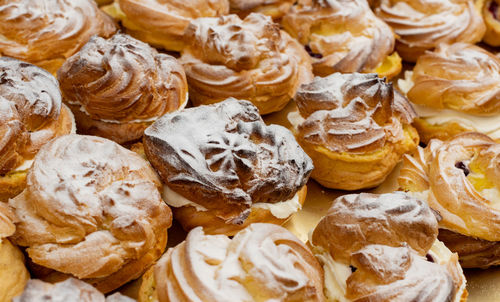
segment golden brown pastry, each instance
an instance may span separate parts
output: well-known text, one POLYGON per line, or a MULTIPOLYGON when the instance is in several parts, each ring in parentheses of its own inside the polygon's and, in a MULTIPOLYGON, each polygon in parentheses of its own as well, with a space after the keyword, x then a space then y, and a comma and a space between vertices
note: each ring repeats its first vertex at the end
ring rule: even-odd
POLYGON ((110 36, 116 31, 116 27, 112 20, 97 8, 96 3, 92 0, 1 0, 0 5, 0 45, 0 54, 26 61, 41 67, 54 74, 66 59, 78 51, 93 35, 110 36))
POLYGON ((272 224, 256 223, 239 232, 231 239, 223 235, 206 235, 201 227, 193 229, 188 235, 185 241, 167 251, 157 263, 144 275, 139 295, 139 302, 196 301, 212 302, 275 301, 289 302, 294 301, 324 301, 323 288, 323 273, 317 261, 307 247, 288 230, 272 224))
POLYGON ((20 294, 29 278, 29 274, 24 263, 24 257, 21 251, 10 242, 7 237, 12 235, 15 231, 14 219, 13 215, 9 210, 5 204, 0 202, 0 302, 11 302, 12 298, 20 294))
POLYGON ((165 185, 163 198, 173 209, 175 217, 187 231, 197 226, 203 226, 206 233, 232 235, 253 222, 268 222, 280 224, 300 209, 305 199, 306 191, 305 185, 313 168, 311 160, 300 147, 291 133, 285 128, 275 125, 266 126, 259 114, 257 108, 247 101, 229 99, 220 103, 192 108, 164 115, 145 131, 144 140, 145 153, 165 185))
POLYGON ((28 173, 26 190, 8 202, 18 218, 16 234, 11 238, 19 245, 27 247, 26 252, 34 263, 58 272, 74 276, 91 284, 104 293, 111 291, 131 280, 139 277, 164 251, 167 240, 167 230, 171 224, 171 212, 162 199, 158 190, 161 184, 156 174, 149 163, 136 154, 107 139, 73 134, 60 137, 47 143, 36 156, 32 167, 28 173))
POLYGON ((476 6, 480 8, 484 22, 486 26, 486 32, 483 38, 483 41, 492 46, 500 46, 500 9, 499 5, 500 1, 496 0, 476 0, 476 6))
POLYGON ((322 218, 312 233, 310 241, 314 253, 324 268, 325 276, 325 293, 329 301, 413 301, 426 302, 465 301, 467 296, 465 285, 466 281, 456 255, 451 253, 440 241, 436 240, 438 232, 438 223, 436 217, 427 204, 401 192, 380 195, 364 193, 341 196, 334 201, 326 216, 322 218))
POLYGON ((89 284, 74 278, 69 278, 67 280, 53 284, 44 282, 36 279, 29 280, 23 293, 19 296, 13 299, 13 302, 45 302, 49 301, 60 302, 66 301, 89 302, 133 302, 134 300, 118 293, 113 294, 106 299, 103 294, 89 284))
POLYGON ((185 30, 191 21, 203 17, 215 17, 225 15, 229 12, 229 4, 228 0, 114 0, 114 4, 101 8, 107 13, 116 19, 121 21, 122 25, 126 28, 126 32, 138 39, 148 43, 156 47, 163 48, 167 50, 180 51, 185 47, 182 38, 185 30))
POLYGON ((189 85, 190 98, 194 105, 210 104, 222 101, 229 97, 249 100, 258 108, 261 115, 281 110, 293 97, 300 84, 309 82, 312 78, 310 57, 300 44, 285 32, 280 30, 278 24, 273 23, 270 17, 252 13, 242 20, 237 15, 231 15, 218 18, 203 18, 193 21, 187 29, 184 37, 187 45, 183 51, 180 60, 185 69, 189 85))
POLYGON ((44 144, 55 137, 75 131, 73 115, 69 109, 61 103, 61 96, 57 81, 50 73, 36 66, 12 58, 2 57, 0 61, 0 202, 18 194, 24 189, 27 170, 31 165, 33 157, 44 144))
POLYGON ((112 0, 95 0, 95 1, 98 5, 99 6, 100 6, 112 3, 114 1, 112 0))
POLYGON ((393 77, 401 71, 401 59, 397 53, 393 53, 395 41, 394 33, 388 25, 375 16, 365 0, 300 0, 287 14, 282 21, 284 29, 293 37, 298 39, 305 47, 313 61, 313 68, 315 75, 326 76, 335 72, 375 72, 382 76, 393 77))
POLYGON ((160 54, 154 48, 127 35, 117 34, 107 40, 99 37, 94 37, 77 53, 68 59, 58 72, 58 76, 64 100, 70 107, 75 115, 79 133, 101 136, 122 143, 133 141, 141 138, 145 129, 159 117, 169 112, 183 108, 187 102, 187 82, 183 68, 174 57, 166 54, 160 54))
POLYGON ((418 59, 412 72, 406 72, 406 79, 397 81, 399 86, 413 103, 419 117, 415 121, 414 125, 419 132, 422 141, 426 143, 433 138, 446 140, 462 132, 473 131, 485 133, 495 139, 500 140, 500 59, 493 54, 475 45, 463 43, 456 43, 451 45, 441 44, 432 52, 427 52, 418 59))
POLYGON ((425 149, 419 147, 413 157, 407 155, 398 180, 400 188, 419 198, 428 202, 430 206, 442 216, 440 227, 448 231, 440 232, 440 238, 449 246, 451 250, 459 253, 461 264, 465 267, 486 267, 500 264, 500 256, 498 251, 500 238, 500 211, 498 207, 500 200, 500 185, 498 181, 500 177, 500 145, 484 134, 476 133, 463 133, 446 142, 435 139, 430 141, 425 149))
POLYGON ((238 15, 242 18, 253 12, 271 16, 274 19, 279 19, 288 12, 296 0, 229 0, 230 6, 230 12, 238 15))
POLYGON ((288 119, 292 125, 294 133, 299 143, 313 160, 315 168, 310 176, 324 186, 337 189, 352 190, 374 187, 382 183, 395 166, 402 158, 403 154, 414 150, 418 144, 418 135, 415 129, 410 125, 415 115, 410 103, 389 84, 375 74, 344 74, 336 73, 324 78, 316 77, 312 83, 301 86, 295 98, 299 110, 289 113, 288 119))
POLYGON ((405 61, 414 62, 427 50, 431 50, 442 43, 447 44, 451 44, 456 42, 475 43, 481 41, 485 32, 486 28, 478 8, 474 5, 474 0, 381 0, 375 11, 377 15, 392 27, 397 36, 396 48, 398 52, 405 61))

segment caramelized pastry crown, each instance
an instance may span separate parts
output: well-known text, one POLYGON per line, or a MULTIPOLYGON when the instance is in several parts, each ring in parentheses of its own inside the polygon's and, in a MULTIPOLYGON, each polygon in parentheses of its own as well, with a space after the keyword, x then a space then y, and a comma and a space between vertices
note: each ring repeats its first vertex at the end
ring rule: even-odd
POLYGON ((299 138, 311 144, 322 146, 333 152, 366 152, 382 147, 388 142, 397 142, 403 140, 403 124, 409 124, 416 115, 413 109, 407 100, 389 84, 375 74, 344 74, 336 73, 324 78, 316 77, 310 84, 302 85, 297 93, 295 99, 301 115, 306 120, 298 126, 299 138))
POLYGON ((73 105, 78 105, 91 119, 116 121, 123 123, 139 120, 147 120, 161 116, 166 113, 177 109, 186 103, 187 85, 184 70, 174 57, 164 54, 159 54, 155 49, 144 43, 122 34, 117 34, 107 40, 100 37, 94 37, 76 54, 67 60, 58 72, 58 76, 65 101, 73 105))
MULTIPOLYGON (((158 189, 161 184, 151 166, 137 154, 128 150, 109 140, 96 137, 76 135, 66 135, 53 140, 43 146, 37 155, 27 177, 27 187, 23 193, 10 200, 9 204, 19 219, 16 232, 13 238, 18 245, 26 246, 28 254, 34 263, 83 279, 94 278, 104 278, 116 273, 128 265, 134 264, 153 249, 159 249, 158 257, 166 246, 166 229, 171 225, 171 212, 162 200, 158 189)), ((136 277, 151 263, 145 263, 130 274, 136 277)), ((117 287, 130 280, 130 275, 122 276, 117 287)))
POLYGON ((441 44, 432 52, 428 52, 419 57, 413 71, 413 86, 408 93, 408 97, 412 102, 439 109, 450 109, 473 114, 500 114, 500 58, 475 45, 463 43, 456 43, 451 45, 441 44))
POLYGON ((451 264, 442 265, 426 260, 425 255, 436 240, 438 232, 438 225, 436 217, 427 204, 401 192, 377 195, 365 193, 345 195, 336 199, 325 217, 321 220, 312 233, 312 243, 314 247, 327 252, 337 261, 357 268, 347 279, 346 297, 354 301, 451 301, 459 288, 454 282, 454 269, 451 264))
MULTIPOLYGON (((2 55, 14 57, 47 68, 46 63, 51 60, 63 60, 74 54, 81 47, 94 35, 110 36, 116 29, 111 19, 99 10, 95 2, 87 0, 2 0, 0 4, 0 33, 2 37, 0 41, 0 51, 2 55)), ((55 72, 58 68, 54 68, 51 72, 55 72)))
POLYGON ((6 173, 18 166, 22 162, 24 157, 32 157, 44 143, 55 137, 60 131, 69 133, 70 129, 59 129, 56 122, 61 112, 61 96, 57 80, 48 72, 31 64, 6 57, 1 57, 0 63, 0 174, 6 173))
MULTIPOLYGON (((311 79, 311 69, 310 60, 304 49, 293 39, 287 34, 279 29, 279 25, 272 22, 271 18, 260 14, 253 13, 242 20, 236 15, 225 16, 218 18, 201 18, 194 21, 189 25, 184 35, 187 45, 183 52, 180 60, 184 66, 190 87, 190 93, 195 104, 204 103, 213 103, 231 97, 250 100, 259 107, 260 103, 271 102, 283 103, 282 107, 293 97, 299 85, 311 79)), ((265 110, 261 110, 261 114, 270 113, 265 110)))
POLYGON ((36 279, 29 280, 24 291, 20 296, 13 299, 13 302, 33 302, 56 301, 68 301, 91 302, 131 302, 136 300, 123 296, 117 293, 105 299, 104 295, 92 286, 84 282, 74 278, 69 278, 64 281, 53 284, 44 282, 36 279))
POLYGON ((205 235, 201 227, 193 229, 188 235, 186 240, 174 248, 169 249, 154 267, 154 275, 159 301, 261 301, 324 301, 322 271, 317 261, 307 247, 287 229, 271 224, 256 223, 237 233, 232 240, 223 235, 205 235))
POLYGON ((473 0, 381 0, 379 5, 376 10, 377 15, 392 27, 398 37, 397 50, 405 60, 414 61, 426 50, 430 50, 441 43, 445 43, 449 44, 459 42, 475 43, 481 40, 485 32, 485 26, 481 16, 474 4, 473 0))
POLYGON ((218 217, 238 223, 247 218, 251 204, 261 202, 274 203, 291 199, 306 183, 313 167, 311 160, 300 147, 290 131, 280 126, 274 125, 266 126, 256 107, 247 101, 229 99, 223 102, 212 105, 196 107, 164 115, 145 131, 144 142, 146 154, 166 185, 186 198, 210 210, 214 210, 218 217))
POLYGON ((13 223, 14 219, 13 213, 10 211, 5 203, 0 203, 0 244, 2 239, 10 236, 14 234, 15 230, 15 224, 13 223))
POLYGON ((419 148, 413 157, 405 156, 403 167, 398 180, 402 189, 414 192, 425 192, 429 204, 434 210, 438 211, 443 218, 439 225, 443 227, 468 236, 493 241, 500 241, 500 211, 497 205, 499 188, 500 170, 498 162, 500 158, 500 146, 487 136, 479 133, 466 133, 457 136, 448 141, 431 140, 425 149, 419 148))
POLYGON ((300 0, 287 14, 283 19, 283 26, 292 36, 296 38, 306 47, 313 59, 313 67, 316 75, 325 76, 335 72, 371 72, 389 55, 393 52, 395 41, 394 35, 390 27, 377 17, 370 9, 366 0, 300 0))

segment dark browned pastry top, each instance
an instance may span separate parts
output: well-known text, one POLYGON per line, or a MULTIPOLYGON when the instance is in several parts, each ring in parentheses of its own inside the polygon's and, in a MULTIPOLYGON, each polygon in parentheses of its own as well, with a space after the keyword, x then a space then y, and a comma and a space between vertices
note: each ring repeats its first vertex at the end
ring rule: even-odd
POLYGON ((312 83, 300 86, 295 99, 301 115, 306 119, 299 127, 299 132, 302 139, 312 144, 323 146, 334 152, 363 152, 382 147, 389 141, 401 141, 403 137, 402 125, 411 123, 416 115, 408 100, 376 74, 364 74, 358 73, 346 74, 336 73, 323 78, 317 76, 312 83))
POLYGON ((229 99, 223 102, 212 105, 196 107, 164 115, 145 131, 144 141, 146 154, 166 185, 186 198, 210 210, 214 210, 217 216, 235 223, 243 221, 248 215, 251 204, 261 202, 274 203, 291 199, 307 181, 313 166, 311 160, 298 144, 290 131, 280 126, 274 125, 267 126, 262 120, 256 107, 247 101, 229 99))

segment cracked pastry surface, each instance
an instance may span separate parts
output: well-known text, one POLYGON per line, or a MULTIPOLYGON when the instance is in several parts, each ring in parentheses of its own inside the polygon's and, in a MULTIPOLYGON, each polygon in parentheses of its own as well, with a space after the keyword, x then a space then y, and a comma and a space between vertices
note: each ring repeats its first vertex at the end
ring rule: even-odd
POLYGON ((377 72, 383 76, 395 76, 401 69, 401 59, 395 53, 393 57, 398 57, 400 61, 388 59, 394 50, 395 37, 391 28, 374 14, 365 0, 336 0, 332 1, 320 0, 300 0, 286 15, 282 21, 284 29, 293 37, 298 39, 305 47, 312 59, 314 74, 321 76, 326 76, 335 72, 377 72))
POLYGON ((77 53, 66 61, 58 72, 58 76, 64 100, 74 112, 80 133, 96 135, 111 139, 119 143, 129 142, 141 138, 144 130, 158 118, 166 113, 183 108, 187 102, 187 82, 183 68, 174 57, 166 54, 160 54, 154 48, 127 35, 117 34, 107 40, 100 37, 94 37, 77 53))
POLYGON ((427 50, 432 50, 441 43, 450 44, 457 42, 474 43, 481 41, 485 32, 486 28, 478 8, 472 0, 381 0, 374 12, 389 25, 391 26, 398 37, 396 45, 397 51, 405 61, 414 62, 427 50))
POLYGON ((323 294, 323 274, 320 266, 308 248, 288 230, 272 224, 255 223, 238 233, 231 239, 223 235, 206 235, 201 227, 196 228, 191 231, 185 241, 167 251, 157 263, 144 275, 139 297, 140 302, 151 301, 158 302, 177 301, 325 301, 323 294))
POLYGON ((9 241, 8 237, 14 234, 16 228, 14 222, 15 218, 5 203, 0 202, 0 283, 0 301, 9 302, 14 297, 20 294, 23 290, 26 283, 30 277, 24 263, 24 257, 21 251, 9 241))
POLYGON ((271 16, 274 19, 279 19, 285 15, 288 11, 294 4, 295 0, 229 0, 230 6, 230 13, 238 14, 242 18, 253 12, 271 16))
POLYGON ((184 32, 191 21, 204 17, 214 17, 225 15, 229 12, 229 4, 228 0, 115 0, 113 4, 101 8, 116 19, 121 21, 122 25, 126 28, 126 32, 136 38, 152 45, 158 47, 173 51, 181 51, 184 47, 184 43, 182 39, 184 32))
POLYGON ((0 201, 13 197, 22 191, 25 185, 26 171, 29 167, 33 158, 40 148, 48 141, 58 136, 74 132, 73 117, 70 110, 61 103, 61 96, 57 80, 48 72, 31 64, 11 58, 3 57, 0 61, 0 188, 0 201))
POLYGON ((116 27, 112 20, 99 9, 94 1, 86 0, 49 0, 45 1, 29 0, 2 0, 0 4, 0 33, 2 37, 0 41, 0 54, 26 61, 41 67, 54 74, 65 60, 79 50, 93 35, 110 36, 116 31, 116 27))
POLYGON ((36 279, 29 280, 23 293, 19 296, 13 299, 13 302, 33 302, 56 301, 68 301, 91 302, 131 302, 136 301, 117 293, 113 294, 106 299, 103 294, 89 284, 74 278, 69 278, 67 280, 53 284, 44 282, 40 280, 36 279))
POLYGON ((344 195, 335 200, 325 217, 321 219, 311 235, 310 240, 314 252, 325 269, 325 290, 327 298, 332 301, 460 301, 467 296, 465 289, 465 278, 459 265, 457 255, 453 254, 436 239, 438 234, 438 223, 435 215, 426 203, 401 192, 384 194, 371 194, 367 193, 344 195))
POLYGON ((230 97, 249 100, 259 108, 260 114, 265 114, 281 110, 294 96, 300 84, 308 82, 312 79, 312 75, 310 58, 307 53, 299 43, 285 32, 280 30, 279 25, 272 22, 271 17, 253 13, 242 19, 235 15, 224 16, 219 18, 201 18, 193 21, 187 28, 184 36, 187 46, 183 51, 180 61, 185 69, 189 86, 190 98, 194 105, 208 104, 222 101, 230 97))
POLYGON ((461 43, 456 43, 451 45, 441 44, 432 52, 427 52, 419 57, 412 73, 408 73, 405 80, 408 99, 416 104, 415 108, 420 117, 415 121, 415 126, 421 135, 422 141, 427 142, 434 137, 443 140, 449 139, 460 132, 475 131, 485 133, 495 139, 500 139, 500 128, 497 115, 500 111, 500 58, 480 47, 471 44, 461 43))
POLYGON ((401 188, 429 203, 432 208, 440 213, 443 218, 440 222, 440 227, 447 230, 443 232, 442 238, 445 244, 451 243, 449 247, 458 252, 464 267, 486 267, 500 263, 496 250, 500 241, 499 222, 500 218, 499 203, 500 199, 498 179, 499 172, 498 163, 500 151, 500 145, 484 134, 476 133, 464 133, 457 136, 448 141, 431 140, 425 149, 419 147, 416 153, 412 156, 406 156, 398 181, 401 188), (459 241, 463 247, 455 249, 459 241), (452 239, 458 240, 455 244, 452 239))
POLYGON ((316 77, 312 83, 301 86, 295 98, 299 110, 288 115, 298 142, 313 160, 315 164, 311 177, 323 185, 330 188, 349 190, 373 187, 383 182, 387 176, 401 159, 403 154, 414 150, 418 143, 418 134, 410 124, 415 117, 415 113, 408 100, 375 74, 344 74, 336 73, 324 78, 316 77))
POLYGON ((300 147, 291 133, 285 128, 275 125, 266 126, 259 114, 257 108, 247 101, 229 99, 220 103, 192 108, 164 115, 145 131, 144 146, 147 157, 158 172, 169 193, 165 198, 166 202, 174 206, 174 214, 184 227, 189 229, 197 226, 189 224, 190 220, 197 220, 197 216, 211 215, 212 219, 202 220, 201 225, 208 228, 221 225, 217 233, 233 233, 251 222, 266 221, 274 216, 267 210, 266 217, 253 213, 258 205, 271 207, 282 202, 296 199, 298 207, 286 215, 276 222, 282 222, 292 213, 298 210, 305 197, 305 185, 313 167, 311 160, 300 147), (181 215, 191 207, 190 215, 181 215), (177 200, 189 200, 179 204, 177 200))
POLYGON ((60 137, 47 143, 36 156, 32 167, 28 172, 26 189, 19 195, 9 201, 9 205, 18 219, 16 232, 12 238, 15 243, 26 248, 27 253, 34 263, 52 270, 83 279, 103 292, 108 292, 141 275, 164 251, 167 239, 167 229, 171 224, 171 212, 160 196, 159 188, 161 184, 152 167, 138 155, 107 139, 73 134, 60 137))

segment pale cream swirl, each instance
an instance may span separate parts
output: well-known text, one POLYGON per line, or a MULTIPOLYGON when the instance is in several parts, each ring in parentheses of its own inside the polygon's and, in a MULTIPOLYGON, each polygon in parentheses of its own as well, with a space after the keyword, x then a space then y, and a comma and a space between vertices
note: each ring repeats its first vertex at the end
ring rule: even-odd
POLYGON ((182 53, 180 60, 185 69, 190 87, 190 93, 191 99, 195 105, 214 103, 224 100, 229 97, 249 100, 259 108, 261 115, 282 109, 295 94, 300 84, 311 81, 312 76, 310 58, 300 44, 286 33, 280 30, 278 25, 272 22, 271 18, 260 14, 253 13, 242 20, 237 15, 231 15, 218 18, 201 18, 193 21, 187 29, 184 37, 188 44, 182 53))
POLYGON ((111 19, 99 10, 95 2, 88 0, 2 0, 0 4, 0 54, 30 62, 55 73, 65 59, 72 55, 94 35, 109 36, 117 29, 111 19))
POLYGON ((232 240, 223 235, 205 235, 201 227, 192 230, 185 241, 168 251, 157 263, 154 268, 154 278, 159 302, 174 301, 218 301, 324 301, 321 268, 309 249, 289 231, 276 225, 256 223, 239 232, 232 240))
POLYGON ((160 182, 151 166, 137 154, 126 149, 111 141, 102 138, 76 135, 66 135, 51 141, 44 146, 37 155, 27 177, 27 189, 8 202, 19 220, 13 240, 19 245, 27 247, 27 252, 32 261, 39 265, 86 280, 104 292, 108 292, 137 277, 159 257, 166 246, 167 230, 171 223, 171 212, 161 198, 159 192, 160 182))
POLYGON ((402 56, 404 60, 415 62, 420 55, 426 50, 431 50, 441 43, 450 43, 460 42, 475 43, 481 41, 486 29, 480 13, 472 0, 381 0, 376 10, 377 15, 392 27, 398 37, 396 46, 398 53, 402 56))
POLYGON ((285 30, 300 41, 305 46, 313 60, 313 68, 316 75, 325 76, 335 72, 372 72, 394 50, 395 38, 391 28, 381 20, 375 16, 365 0, 301 0, 286 14, 282 22, 285 30))

